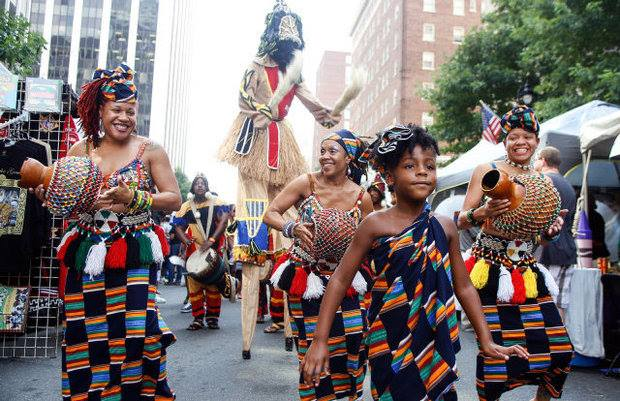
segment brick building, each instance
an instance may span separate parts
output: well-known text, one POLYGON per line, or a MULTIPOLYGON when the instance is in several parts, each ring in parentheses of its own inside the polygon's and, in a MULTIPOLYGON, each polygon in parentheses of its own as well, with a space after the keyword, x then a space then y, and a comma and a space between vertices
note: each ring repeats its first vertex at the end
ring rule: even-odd
POLYGON ((491 0, 363 0, 352 30, 352 66, 362 66, 367 70, 368 81, 360 95, 351 105, 351 129, 356 130, 366 137, 374 137, 375 133, 393 122, 414 122, 425 126, 432 124, 431 106, 422 96, 422 89, 433 88, 433 78, 440 65, 450 57, 462 41, 466 32, 481 24, 481 15, 491 7, 491 0))
MULTIPOLYGON (((337 51, 325 51, 317 71, 316 82, 316 95, 321 102, 327 105, 334 105, 344 90, 349 77, 351 58, 350 53, 337 51)), ((311 163, 313 171, 319 168, 318 158, 320 150, 320 140, 328 133, 340 129, 349 127, 350 111, 348 107, 344 112, 340 123, 336 126, 328 130, 315 122, 313 142, 313 149, 311 163)))

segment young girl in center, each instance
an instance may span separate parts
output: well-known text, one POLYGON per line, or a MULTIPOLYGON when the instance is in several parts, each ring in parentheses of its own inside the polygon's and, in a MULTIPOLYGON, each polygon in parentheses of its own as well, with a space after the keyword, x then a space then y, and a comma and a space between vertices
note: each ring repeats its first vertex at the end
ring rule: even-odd
POLYGON ((473 324, 483 356, 506 359, 511 355, 526 358, 527 352, 520 346, 503 347, 494 343, 483 315, 479 297, 469 278, 460 253, 456 226, 450 218, 432 214, 426 199, 434 190, 436 183, 436 158, 439 153, 436 141, 421 127, 411 124, 407 126, 392 126, 383 131, 370 149, 369 160, 394 190, 398 201, 393 208, 372 213, 360 224, 350 245, 336 270, 330 279, 321 306, 313 341, 302 362, 303 379, 308 383, 316 383, 329 374, 329 350, 327 341, 335 314, 362 261, 368 256, 373 271, 374 281, 371 304, 368 313, 369 332, 367 337, 368 359, 371 371, 371 387, 373 399, 387 401, 440 400, 451 401, 457 399, 454 383, 458 377, 455 354, 460 349, 455 308, 455 294, 473 324))

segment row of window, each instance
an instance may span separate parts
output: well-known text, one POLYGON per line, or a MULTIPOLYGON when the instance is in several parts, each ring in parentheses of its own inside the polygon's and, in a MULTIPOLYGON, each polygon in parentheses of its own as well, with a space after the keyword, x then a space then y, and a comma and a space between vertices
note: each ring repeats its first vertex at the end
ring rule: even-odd
MULTIPOLYGON (((453 14, 459 16, 465 16, 465 0, 453 0, 453 14)), ((436 12, 436 0, 423 0, 423 11, 432 13, 436 12)), ((477 0, 469 0, 469 11, 475 13, 477 10, 477 0)))
MULTIPOLYGON (((431 23, 424 23, 423 26, 423 41, 430 42, 435 42, 435 24, 431 23)), ((462 26, 453 26, 453 43, 458 44, 462 44, 465 34, 465 28, 462 26)))

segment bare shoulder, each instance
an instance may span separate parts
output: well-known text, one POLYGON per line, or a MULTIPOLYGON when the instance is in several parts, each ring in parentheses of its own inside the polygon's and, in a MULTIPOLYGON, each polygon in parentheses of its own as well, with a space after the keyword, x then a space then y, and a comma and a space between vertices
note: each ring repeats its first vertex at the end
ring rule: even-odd
POLYGON ((85 138, 80 140, 73 145, 71 147, 67 153, 67 156, 73 156, 84 157, 88 156, 88 140, 89 139, 85 138))
POLYGON ((492 167, 490 163, 483 163, 481 164, 477 165, 473 172, 472 176, 481 176, 492 169, 492 167))
POLYGON ((160 152, 164 152, 165 154, 165 150, 164 147, 157 142, 147 138, 139 137, 141 144, 146 144, 145 150, 145 154, 147 152, 153 153, 160 152))
POLYGON ((447 216, 433 213, 433 217, 440 223, 445 233, 447 238, 452 238, 458 234, 458 231, 456 225, 452 219, 447 216))

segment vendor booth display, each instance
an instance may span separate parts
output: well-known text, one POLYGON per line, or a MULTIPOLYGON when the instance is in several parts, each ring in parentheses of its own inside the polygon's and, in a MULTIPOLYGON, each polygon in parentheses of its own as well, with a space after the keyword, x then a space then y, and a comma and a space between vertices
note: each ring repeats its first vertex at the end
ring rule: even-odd
POLYGON ((29 298, 29 287, 9 287, 0 285, 0 333, 23 333, 26 328, 26 321, 28 316, 29 298))
MULTIPOLYGON (((25 79, 18 79, 15 107, 11 109, 0 109, 4 122, 0 123, 0 153, 0 199, 0 252, 8 257, 0 258, 0 285, 18 289, 29 288, 29 298, 25 298, 24 319, 17 326, 19 332, 0 332, 0 358, 13 357, 27 358, 38 357, 53 357, 57 355, 62 331, 58 325, 61 302, 58 289, 60 269, 56 257, 56 248, 66 227, 63 217, 52 216, 35 196, 19 186, 21 166, 28 157, 45 166, 49 166, 62 156, 76 139, 71 114, 78 97, 68 85, 59 81, 45 82, 31 82, 30 93, 27 92, 25 79)), ((19 299, 24 299, 23 290, 19 290, 19 299)))

